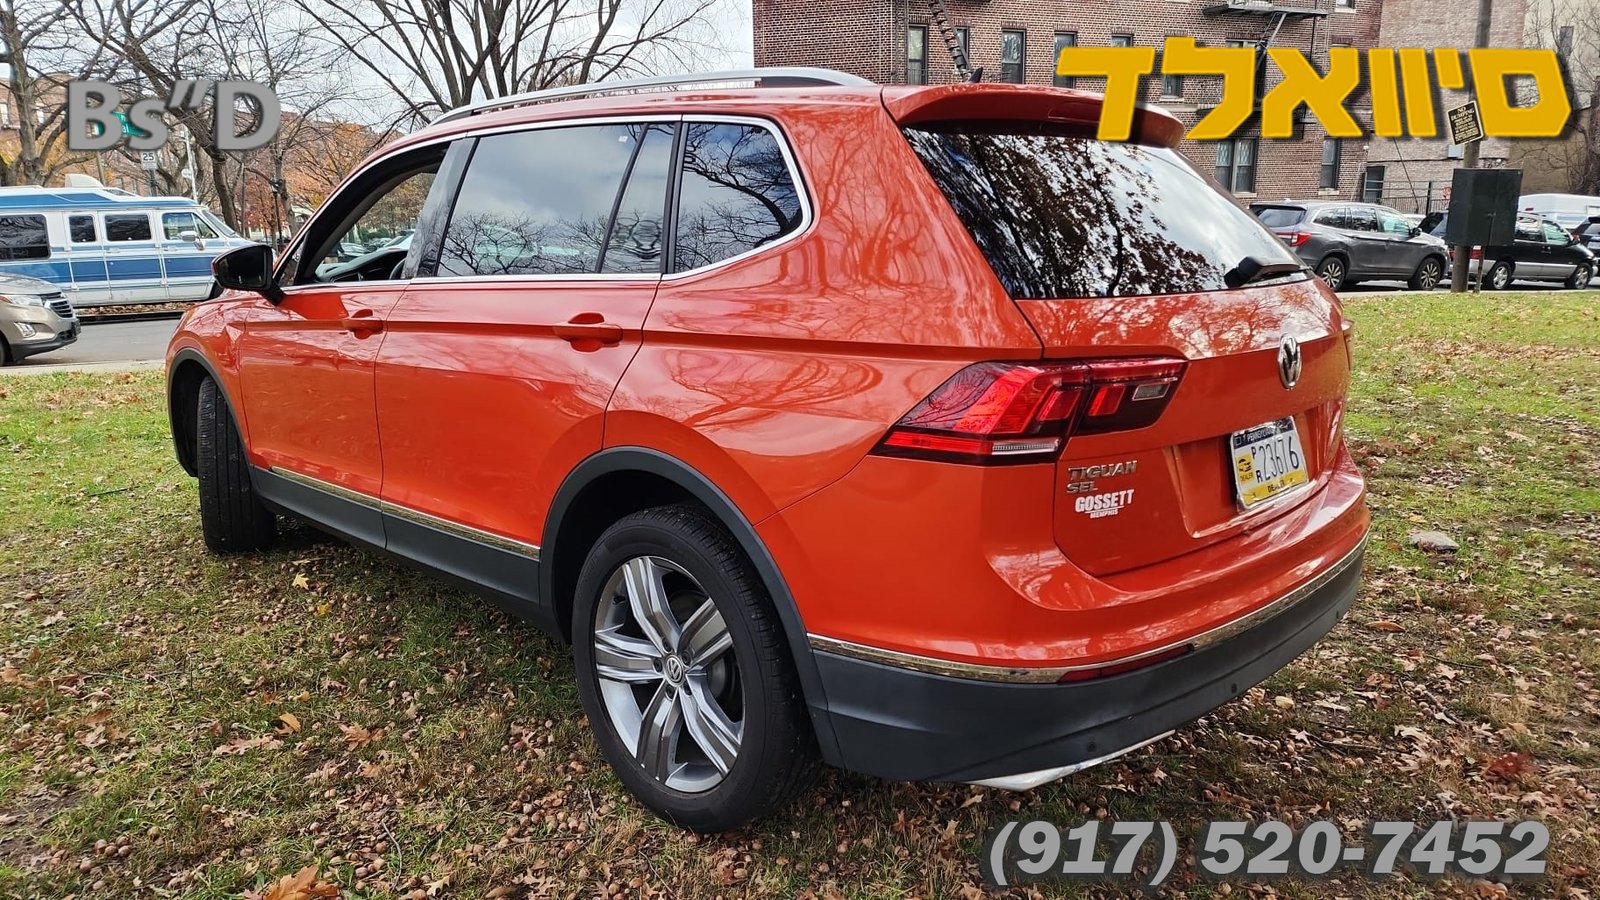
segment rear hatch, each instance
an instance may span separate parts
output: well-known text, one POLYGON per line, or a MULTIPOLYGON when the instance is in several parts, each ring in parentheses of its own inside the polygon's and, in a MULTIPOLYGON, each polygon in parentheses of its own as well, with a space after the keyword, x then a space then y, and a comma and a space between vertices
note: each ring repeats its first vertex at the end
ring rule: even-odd
POLYGON ((1114 360, 1084 396, 1057 467, 1053 504, 1057 544, 1074 563, 1094 574, 1109 575, 1179 556, 1273 521, 1314 493, 1339 451, 1343 399, 1349 383, 1349 359, 1337 301, 1263 225, 1225 196, 1168 147, 1102 142, 1078 133, 1043 133, 1037 123, 918 122, 902 131, 1038 335, 1050 360, 1114 360))

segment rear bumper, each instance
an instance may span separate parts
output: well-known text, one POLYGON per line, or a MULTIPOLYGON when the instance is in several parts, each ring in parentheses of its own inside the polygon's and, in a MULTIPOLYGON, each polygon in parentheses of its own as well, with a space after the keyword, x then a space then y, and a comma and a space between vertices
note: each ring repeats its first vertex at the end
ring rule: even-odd
POLYGON ((1183 656, 1123 674, 1068 684, 1017 683, 948 676, 820 649, 814 654, 825 688, 829 720, 838 745, 839 766, 886 779, 969 782, 990 781, 1007 787, 1028 787, 1121 754, 1212 711, 1275 673, 1323 637, 1350 608, 1358 589, 1365 543, 1271 606, 1272 615, 1247 617, 1246 627, 1195 640, 1200 646, 1183 656))

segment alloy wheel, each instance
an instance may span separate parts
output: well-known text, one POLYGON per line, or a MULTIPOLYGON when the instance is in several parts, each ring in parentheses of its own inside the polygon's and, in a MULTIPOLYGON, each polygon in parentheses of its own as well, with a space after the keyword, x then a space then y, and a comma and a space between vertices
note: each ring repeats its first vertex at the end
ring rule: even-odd
POLYGON ((1345 271, 1341 262, 1337 259, 1328 259, 1323 262, 1319 268, 1317 273, 1327 284, 1330 288, 1336 290, 1341 287, 1345 276, 1345 271))
POLYGON ((624 562, 608 578, 595 611, 593 637, 595 675, 607 716, 617 734, 647 774, 670 789, 688 793, 710 790, 724 779, 737 760, 743 735, 744 697, 731 635, 716 603, 685 568, 661 556, 638 556, 624 562))
POLYGON ((1423 262, 1418 278, 1419 289, 1427 291, 1433 290, 1439 282, 1442 274, 1441 266, 1436 260, 1430 259, 1423 262))

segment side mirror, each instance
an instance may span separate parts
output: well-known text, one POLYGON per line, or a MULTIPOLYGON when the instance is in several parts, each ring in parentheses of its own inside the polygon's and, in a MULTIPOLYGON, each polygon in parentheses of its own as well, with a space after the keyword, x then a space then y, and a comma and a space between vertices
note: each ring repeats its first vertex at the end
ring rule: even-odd
POLYGON ((192 229, 179 232, 178 239, 181 241, 193 244, 197 250, 204 250, 205 246, 197 231, 192 229))
POLYGON ((284 295, 273 278, 274 250, 265 244, 253 244, 223 253, 213 260, 212 267, 216 281, 223 288, 258 293, 276 305, 284 295))
POLYGON ((1422 229, 1418 226, 1414 225, 1409 228, 1410 237, 1417 237, 1422 233, 1422 229))

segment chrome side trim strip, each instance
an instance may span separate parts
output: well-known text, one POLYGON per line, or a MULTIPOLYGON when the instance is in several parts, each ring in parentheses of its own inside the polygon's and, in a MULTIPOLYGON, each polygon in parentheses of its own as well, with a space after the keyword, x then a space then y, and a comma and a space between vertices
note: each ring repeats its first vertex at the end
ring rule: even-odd
POLYGON ((910 654, 851 642, 816 634, 808 634, 808 641, 813 649, 931 674, 985 681, 1030 684, 1054 683, 1067 673, 1128 664, 1187 646, 1200 648, 1218 643, 1261 624, 1292 607, 1336 578, 1352 565, 1360 563, 1368 538, 1364 534, 1359 544, 1343 557, 1295 589, 1251 613, 1217 626, 1196 636, 1173 642, 1130 656, 1087 664, 1051 667, 1011 667, 974 664, 910 654))
POLYGON ((296 483, 393 516, 440 530, 462 538, 524 556, 535 561, 539 560, 541 550, 538 546, 436 516, 280 467, 274 466, 267 469, 270 473, 296 483))

